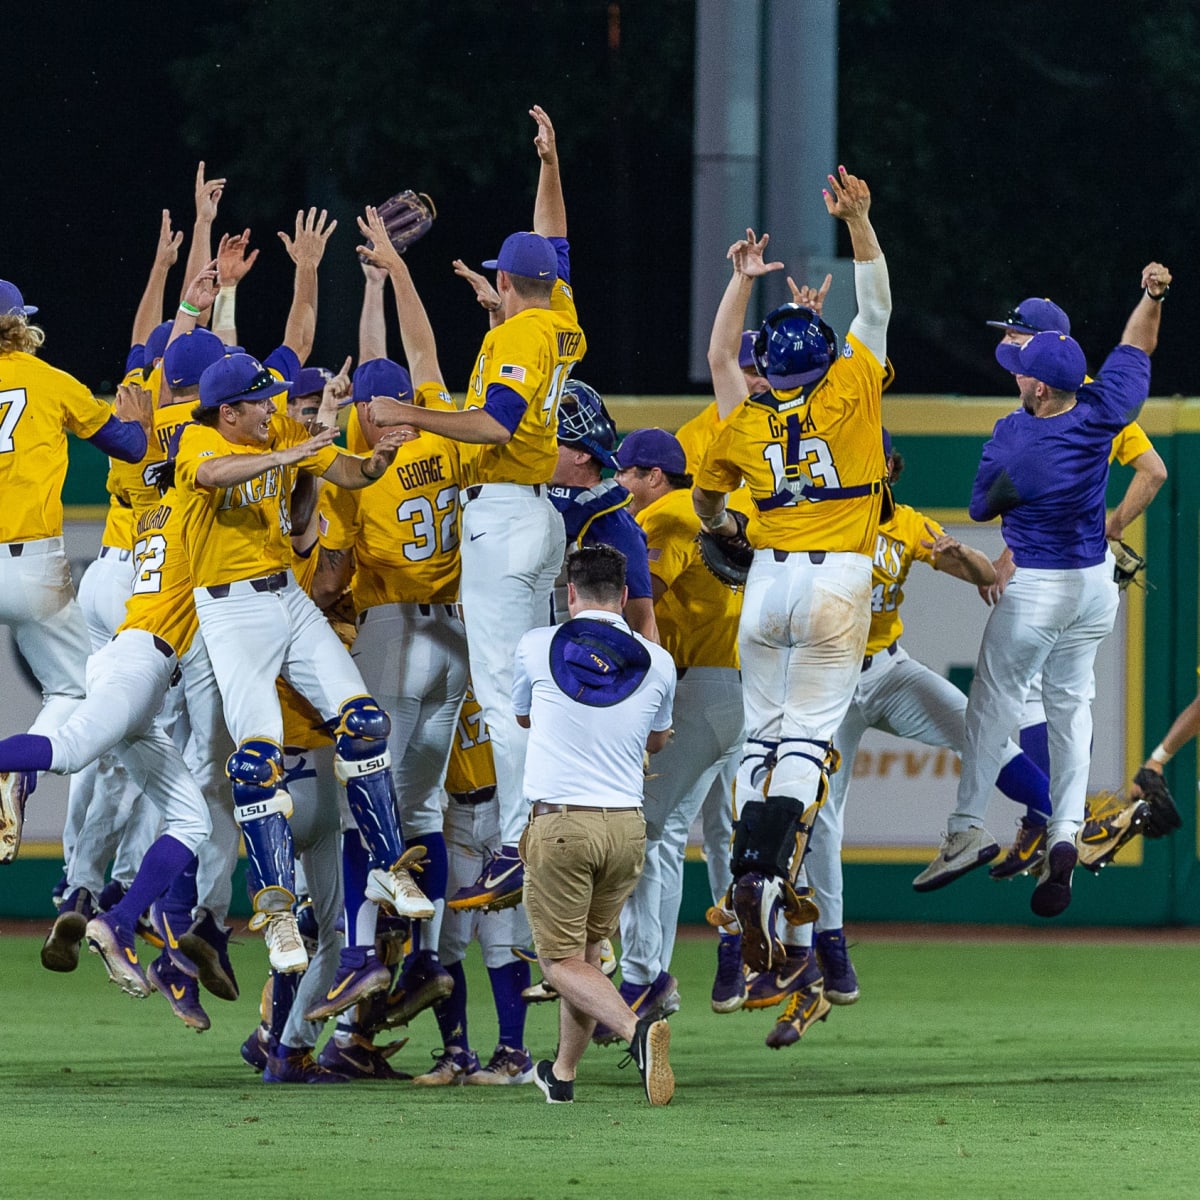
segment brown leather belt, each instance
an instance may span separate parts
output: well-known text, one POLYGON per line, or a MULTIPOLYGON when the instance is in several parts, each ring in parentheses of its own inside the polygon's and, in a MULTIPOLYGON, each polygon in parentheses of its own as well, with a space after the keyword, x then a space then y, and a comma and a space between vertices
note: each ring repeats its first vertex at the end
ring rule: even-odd
POLYGON ((640 813, 642 808, 631 808, 627 807, 613 808, 568 804, 552 804, 541 802, 536 802, 531 805, 531 817, 535 817, 574 812, 599 813, 632 812, 640 813))

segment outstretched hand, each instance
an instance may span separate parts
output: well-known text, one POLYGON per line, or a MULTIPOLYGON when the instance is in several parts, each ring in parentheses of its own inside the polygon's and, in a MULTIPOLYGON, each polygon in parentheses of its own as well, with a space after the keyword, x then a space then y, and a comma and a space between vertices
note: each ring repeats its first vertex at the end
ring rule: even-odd
POLYGON ((249 250, 250 229, 246 228, 241 234, 223 234, 220 240, 216 257, 218 286, 236 286, 249 271, 254 264, 259 253, 258 249, 249 250))
POLYGON ((177 260, 179 250, 184 236, 182 231, 171 231, 171 217, 168 209, 162 210, 159 236, 155 257, 156 264, 166 269, 174 265, 177 260))
POLYGON ((360 245, 355 249, 362 262, 387 271, 401 265, 401 258, 391 241, 383 220, 374 206, 366 206, 365 211, 365 220, 362 216, 356 219, 360 233, 369 244, 360 245))
POLYGON ((217 264, 218 260, 214 259, 208 263, 194 279, 190 281, 185 291, 183 299, 194 307, 202 314, 212 307, 218 290, 217 264))
POLYGON ((870 208, 871 198, 869 188, 864 180, 848 173, 844 166, 839 166, 837 175, 827 175, 829 187, 822 192, 828 214, 844 221, 860 220, 866 217, 870 208))
POLYGON ((1168 290, 1172 280, 1171 272, 1160 263, 1152 262, 1143 269, 1141 281, 1142 288, 1148 291, 1152 298, 1158 298, 1168 290))
POLYGON ((318 266, 323 258, 328 239, 337 227, 337 220, 328 221, 327 211, 311 207, 306 214, 303 209, 297 212, 294 237, 290 237, 281 230, 278 234, 289 256, 296 265, 318 266))
POLYGON ((727 252, 727 258, 733 262, 734 270, 738 273, 748 277, 758 277, 784 268, 784 263, 780 261, 768 263, 764 261, 764 254, 769 241, 769 234, 763 234, 761 239, 756 239, 753 229, 747 228, 745 239, 740 239, 731 246, 727 252))
POLYGON ((529 115, 534 119, 538 127, 534 140, 534 144, 540 159, 547 164, 554 164, 557 160, 556 138, 551 119, 539 105, 534 105, 529 111, 529 115))

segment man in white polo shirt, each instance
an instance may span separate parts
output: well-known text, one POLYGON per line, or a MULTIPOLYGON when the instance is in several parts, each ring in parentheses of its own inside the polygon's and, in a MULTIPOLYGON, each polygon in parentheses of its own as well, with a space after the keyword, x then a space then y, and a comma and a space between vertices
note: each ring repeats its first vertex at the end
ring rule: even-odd
POLYGON ((620 911, 641 874, 645 853, 645 824, 642 816, 643 752, 655 753, 669 741, 676 669, 667 651, 631 631, 621 614, 627 597, 624 556, 611 546, 584 546, 567 559, 569 622, 525 633, 516 650, 512 702, 518 723, 530 732, 523 784, 531 815, 519 847, 525 867, 524 902, 545 979, 561 995, 559 1044, 556 1059, 537 1062, 533 1078, 550 1103, 571 1103, 576 1068, 599 1020, 628 1042, 651 1105, 666 1105, 674 1093, 674 1077, 668 1061, 670 1027, 651 1013, 639 1019, 600 968, 600 942, 616 934, 620 911))

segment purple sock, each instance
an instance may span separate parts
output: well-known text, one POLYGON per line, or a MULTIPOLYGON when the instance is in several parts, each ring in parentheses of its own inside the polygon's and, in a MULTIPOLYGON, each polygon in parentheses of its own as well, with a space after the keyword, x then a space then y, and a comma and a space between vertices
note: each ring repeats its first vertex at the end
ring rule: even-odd
POLYGON ((111 911, 111 915, 122 925, 132 928, 140 917, 171 885, 179 874, 185 870, 194 859, 193 851, 169 834, 164 834, 157 839, 147 851, 133 881, 125 895, 111 911))
POLYGON ((1008 797, 1027 808, 1027 820, 1034 824, 1045 824, 1051 810, 1049 780, 1028 754, 1022 753, 1010 760, 1001 770, 996 781, 997 788, 1008 797))
POLYGON ((282 1035, 295 1000, 301 976, 295 973, 282 974, 277 972, 272 972, 272 999, 270 1029, 271 1036, 280 1041, 280 1047, 282 1052, 282 1035))
POLYGON ((1043 722, 1035 725, 1028 726, 1020 730, 1019 741, 1022 750, 1032 759, 1034 763, 1045 775, 1049 776, 1050 768, 1047 725, 1043 722))
POLYGON ((43 771, 50 770, 52 765, 52 745, 49 738, 40 735, 24 734, 16 734, 0 741, 0 772, 31 771, 43 771))
POLYGON ((521 959, 516 959, 500 968, 487 968, 498 1018, 500 1044, 517 1049, 524 1048, 524 1036, 527 1007, 521 995, 522 990, 530 986, 531 978, 530 964, 521 959))
POLYGON ((467 1028, 467 987, 463 961, 450 964, 443 964, 454 980, 454 987, 450 995, 435 1004, 434 1013, 443 1041, 443 1046, 458 1046, 465 1049, 469 1047, 467 1028))

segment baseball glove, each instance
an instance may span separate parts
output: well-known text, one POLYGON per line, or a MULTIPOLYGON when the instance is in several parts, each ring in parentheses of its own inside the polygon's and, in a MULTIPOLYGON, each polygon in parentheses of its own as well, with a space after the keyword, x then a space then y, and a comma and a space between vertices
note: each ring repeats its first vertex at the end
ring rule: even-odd
POLYGON ((736 524, 736 531, 733 535, 719 536, 704 528, 696 535, 700 556, 706 568, 725 585, 735 590, 744 586, 753 557, 753 551, 746 534, 748 519, 745 514, 728 509, 736 524))
POLYGON ((1145 838, 1160 838, 1176 832, 1182 825, 1181 817, 1162 775, 1143 766, 1136 774, 1133 781, 1141 791, 1150 810, 1142 831, 1145 838))
POLYGON ((1127 589, 1146 568, 1146 560, 1124 542, 1117 539, 1107 539, 1115 558, 1114 579, 1121 592, 1127 589))
POLYGON ((431 227, 436 216, 436 208, 428 195, 407 190, 390 197, 377 207, 377 211, 387 230, 391 242, 397 252, 403 254, 407 248, 426 234, 431 227))

